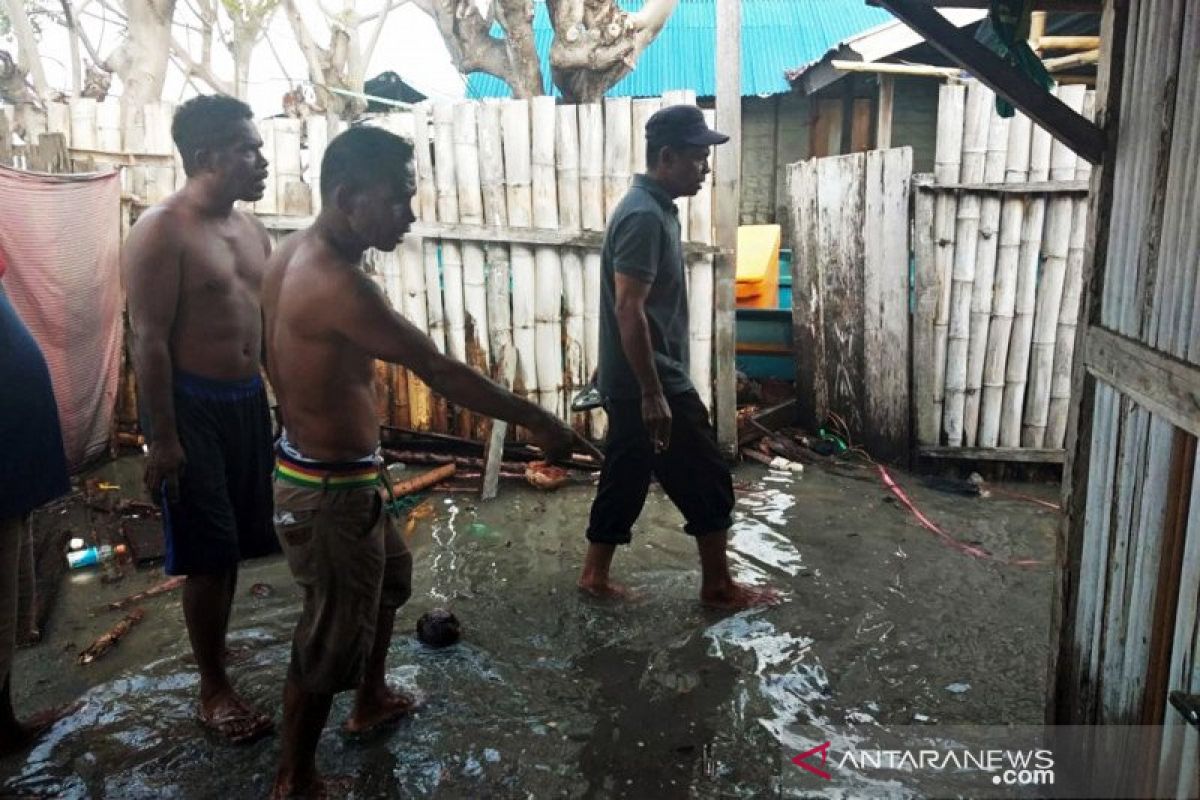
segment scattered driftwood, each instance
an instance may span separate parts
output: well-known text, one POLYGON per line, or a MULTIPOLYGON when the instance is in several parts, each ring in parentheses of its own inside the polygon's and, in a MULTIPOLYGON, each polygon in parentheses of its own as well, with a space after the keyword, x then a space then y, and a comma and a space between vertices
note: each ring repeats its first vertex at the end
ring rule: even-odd
POLYGON ((182 586, 186 581, 186 576, 174 576, 153 586, 146 590, 109 603, 106 605, 107 610, 119 610, 128 606, 140 603, 156 596, 170 592, 182 586))
POLYGON ((410 495, 430 488, 444 481, 454 477, 457 468, 455 463, 448 463, 415 477, 397 482, 392 485, 391 492, 393 496, 398 497, 410 495))
POLYGON ((100 658, 117 645, 122 638, 137 624, 142 621, 146 612, 140 607, 134 609, 105 633, 99 637, 79 654, 78 661, 79 665, 87 665, 100 658))

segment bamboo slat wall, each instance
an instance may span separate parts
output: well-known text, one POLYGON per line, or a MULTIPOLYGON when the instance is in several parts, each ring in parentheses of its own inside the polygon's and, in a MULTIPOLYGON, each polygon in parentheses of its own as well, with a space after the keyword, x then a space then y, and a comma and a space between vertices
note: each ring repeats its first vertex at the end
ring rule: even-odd
MULTIPOLYGON (((979 83, 941 87, 935 174, 919 180, 915 213, 915 296, 913 375, 917 445, 935 447, 1062 449, 1065 438, 1075 326, 1082 283, 1083 244, 1087 226, 1086 194, 1081 190, 1089 174, 1084 162, 1021 114, 1005 120, 996 113, 993 92, 979 83)), ((1068 106, 1087 113, 1092 94, 1082 86, 1061 86, 1055 91, 1068 106)))
MULTIPOLYGON (((414 142, 418 225, 395 253, 369 253, 368 260, 390 302, 449 355, 469 363, 566 420, 570 398, 597 368, 600 291, 600 236, 610 213, 628 188, 632 175, 644 169, 646 119, 665 103, 695 102, 691 92, 673 92, 660 99, 607 99, 602 105, 560 106, 552 99, 420 104, 410 111, 368 119, 414 142)), ((77 166, 123 165, 127 195, 138 205, 157 203, 185 181, 170 135, 173 107, 166 103, 150 104, 139 117, 136 130, 121 137, 116 101, 77 100, 53 105, 32 123, 33 133, 62 130, 77 166)), ((265 196, 250 207, 278 236, 303 225, 320 209, 319 168, 326 143, 336 135, 323 116, 300 119, 281 117, 257 122, 270 168, 265 196)), ((712 407, 713 335, 712 175, 698 198, 678 201, 685 238, 703 246, 690 249, 688 268, 692 378, 706 404, 712 407)), ((449 408, 417 379, 396 369, 380 372, 379 386, 391 399, 381 403, 385 423, 482 437, 485 423, 449 408)), ((601 436, 605 417, 599 412, 572 421, 579 430, 601 436)), ((1 154, 10 157, 9 116, 0 121, 1 154)), ((16 149, 17 166, 28 166, 37 148, 16 149)))

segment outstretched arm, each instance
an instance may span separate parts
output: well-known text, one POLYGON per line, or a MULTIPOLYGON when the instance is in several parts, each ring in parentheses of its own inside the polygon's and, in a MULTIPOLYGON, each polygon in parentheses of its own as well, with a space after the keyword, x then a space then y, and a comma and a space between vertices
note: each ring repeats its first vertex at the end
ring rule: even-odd
POLYGON ((401 365, 412 371, 435 391, 453 402, 479 413, 525 427, 533 433, 538 443, 552 459, 566 455, 576 438, 574 433, 562 422, 536 405, 517 396, 464 363, 441 354, 428 337, 390 307, 379 289, 367 276, 357 272, 347 278, 350 283, 338 298, 335 309, 336 321, 333 327, 350 341, 376 358, 401 365))

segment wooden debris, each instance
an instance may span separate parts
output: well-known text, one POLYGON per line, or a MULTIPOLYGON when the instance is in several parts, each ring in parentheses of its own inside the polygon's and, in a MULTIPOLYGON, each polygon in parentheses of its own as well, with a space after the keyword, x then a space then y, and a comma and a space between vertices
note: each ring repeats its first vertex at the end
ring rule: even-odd
POLYGON ((109 603, 106 605, 107 610, 119 610, 127 606, 136 604, 159 595, 173 591, 183 585, 186 581, 186 576, 174 576, 153 586, 146 590, 109 603))
POLYGON ((128 615, 99 637, 79 654, 78 661, 79 665, 87 665, 100 658, 119 643, 122 638, 137 624, 145 617, 145 611, 141 608, 135 608, 128 615))
POLYGON ((427 472, 417 477, 397 482, 391 488, 392 496, 400 497, 412 494, 428 489, 437 484, 454 476, 457 468, 454 463, 448 463, 427 472))

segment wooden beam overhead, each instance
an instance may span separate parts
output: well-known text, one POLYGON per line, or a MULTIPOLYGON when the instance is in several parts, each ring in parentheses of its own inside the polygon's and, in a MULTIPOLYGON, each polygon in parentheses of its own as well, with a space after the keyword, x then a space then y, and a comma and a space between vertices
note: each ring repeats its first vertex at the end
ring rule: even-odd
POLYGON ((929 4, 920 0, 870 0, 871 4, 883 7, 924 37, 934 47, 965 68, 1090 163, 1099 164, 1105 149, 1105 135, 1098 126, 1072 110, 1058 99, 1010 66, 992 51, 955 27, 929 4))

